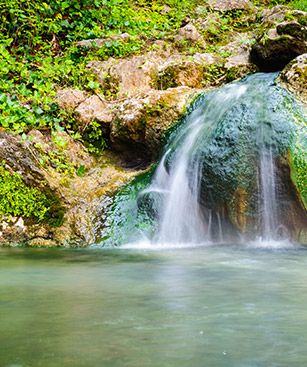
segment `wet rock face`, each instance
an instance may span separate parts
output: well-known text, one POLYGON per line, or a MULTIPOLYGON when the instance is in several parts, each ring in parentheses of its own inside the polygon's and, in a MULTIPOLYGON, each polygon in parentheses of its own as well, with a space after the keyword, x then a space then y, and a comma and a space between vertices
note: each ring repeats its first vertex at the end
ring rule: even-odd
POLYGON ((307 52, 307 28, 297 22, 293 21, 294 22, 284 22, 277 25, 276 29, 272 29, 262 36, 255 45, 252 46, 250 57, 251 61, 257 65, 261 71, 277 71, 282 69, 292 60, 298 56, 307 52))
MULTIPOLYGON (((254 214, 259 211, 259 188, 257 182, 257 173, 261 171, 259 158, 264 147, 271 147, 274 151, 274 161, 276 168, 276 185, 280 211, 289 211, 287 218, 281 218, 283 225, 288 228, 294 238, 298 238, 300 229, 307 227, 306 218, 306 213, 300 199, 304 194, 304 181, 306 185, 306 175, 301 168, 303 163, 301 162, 295 167, 299 185, 293 185, 291 174, 295 171, 288 158, 289 151, 294 149, 290 146, 302 136, 306 136, 306 128, 300 125, 302 120, 301 112, 295 104, 285 105, 288 96, 276 86, 267 84, 267 91, 259 84, 259 93, 266 95, 267 102, 258 94, 257 90, 249 90, 246 96, 223 115, 223 120, 218 122, 218 126, 205 143, 203 138, 196 147, 195 156, 201 158, 201 178, 199 202, 204 209, 221 213, 227 213, 233 224, 243 233, 253 232, 254 226, 258 225, 254 214), (263 104, 267 121, 257 114, 257 103, 263 104)), ((303 152, 294 150, 295 158, 291 152, 290 159, 296 159, 303 156, 303 152)), ((188 170, 191 177, 196 168, 192 160, 188 170)), ((296 143, 298 147, 303 147, 301 140, 296 143)))

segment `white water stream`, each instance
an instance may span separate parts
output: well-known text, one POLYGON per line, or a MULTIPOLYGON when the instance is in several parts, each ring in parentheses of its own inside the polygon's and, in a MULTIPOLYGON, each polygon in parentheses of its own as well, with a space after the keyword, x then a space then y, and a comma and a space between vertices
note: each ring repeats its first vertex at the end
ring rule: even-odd
MULTIPOLYGON (((177 149, 173 152, 167 150, 162 159, 156 171, 152 184, 146 189, 146 193, 154 192, 163 193, 163 199, 158 214, 158 229, 153 239, 153 243, 170 243, 175 244, 190 243, 194 244, 208 242, 212 242, 212 227, 213 223, 212 216, 212 211, 204 212, 199 203, 200 183, 200 159, 193 149, 196 144, 198 139, 206 139, 226 111, 230 109, 240 98, 246 91, 246 87, 242 85, 229 85, 228 87, 217 91, 204 108, 197 109, 190 115, 190 121, 182 131, 176 142, 172 145, 177 149), (165 166, 168 155, 172 153, 174 154, 171 167, 167 170, 165 166), (192 178, 191 173, 188 169, 193 160, 192 178)), ((219 214, 217 214, 216 219, 218 227, 218 236, 217 241, 223 242, 223 231, 219 214)))

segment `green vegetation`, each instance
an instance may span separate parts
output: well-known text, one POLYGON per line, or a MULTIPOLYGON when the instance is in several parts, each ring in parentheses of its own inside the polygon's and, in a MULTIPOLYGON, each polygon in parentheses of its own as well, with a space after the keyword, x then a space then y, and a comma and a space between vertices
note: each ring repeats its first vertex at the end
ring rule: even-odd
POLYGON ((28 218, 33 218, 38 221, 41 221, 47 218, 51 207, 50 199, 43 193, 36 188, 32 188, 25 184, 25 183, 20 175, 16 173, 11 173, 2 166, 0 166, 0 216, 22 216, 28 218))
POLYGON ((291 152, 291 177, 297 188, 299 194, 306 209, 307 209, 307 189, 306 185, 307 179, 307 163, 306 150, 303 150, 303 147, 295 147, 291 152))
MULTIPOLYGON (((76 129, 72 117, 59 110, 53 102, 56 88, 70 86, 107 94, 108 91, 101 90, 93 74, 86 70, 85 66, 90 59, 104 60, 110 57, 123 57, 137 52, 145 45, 180 27, 182 21, 200 1, 193 0, 142 1, 114 0, 75 0, 71 1, 53 0, 49 2, 24 0, 0 0, 0 111, 2 115, 1 126, 19 133, 35 128, 46 128, 51 129, 60 124, 67 132, 74 133, 76 129), (85 39, 94 39, 97 38, 107 38, 103 47, 88 49, 77 47, 76 42, 85 39), (111 39, 124 32, 128 32, 130 36, 129 40, 111 39)), ((97 136, 97 126, 92 125, 85 133, 83 138, 96 146, 103 148, 105 144, 101 137, 97 136)))
MULTIPOLYGON (((89 126, 87 131, 79 131, 73 122, 73 118, 57 108, 53 101, 57 88, 70 86, 109 95, 110 91, 101 89, 94 75, 84 67, 92 59, 104 60, 110 57, 124 57, 138 52, 156 39, 171 37, 187 17, 193 17, 197 8, 207 4, 207 0, 157 0, 153 1, 143 0, 75 0, 71 1, 53 0, 48 2, 24 0, 0 0, 0 111, 2 115, 1 126, 19 133, 35 128, 44 128, 51 129, 59 125, 72 134, 77 131, 93 150, 106 147, 102 136, 98 136, 97 126, 89 126), (78 40, 101 38, 106 40, 103 46, 99 47, 84 48, 75 46, 78 40), (117 36, 125 32, 130 34, 129 40, 122 40, 117 36)), ((252 26, 251 20, 239 10, 221 15, 217 23, 213 18, 204 35, 209 44, 208 49, 218 43, 224 42, 228 34, 234 31, 247 29, 252 26)), ((253 1, 258 5, 267 6, 284 3, 306 11, 306 0, 282 1, 253 1)), ((181 48, 190 52, 200 50, 199 44, 193 46, 182 41, 181 48)), ((203 18, 211 12, 204 6, 203 18)))

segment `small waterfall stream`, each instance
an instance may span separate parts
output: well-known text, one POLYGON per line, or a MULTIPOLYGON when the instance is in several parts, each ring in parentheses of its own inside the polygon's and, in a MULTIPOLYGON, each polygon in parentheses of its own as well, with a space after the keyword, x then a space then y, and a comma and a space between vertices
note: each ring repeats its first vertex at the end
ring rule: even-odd
POLYGON ((115 198, 108 215, 108 221, 102 237, 105 245, 117 245, 134 242, 143 241, 155 246, 201 244, 206 243, 261 242, 279 241, 287 237, 290 229, 295 229, 298 217, 306 217, 304 211, 296 199, 291 182, 289 170, 285 164, 286 157, 292 143, 296 119, 305 119, 290 95, 275 83, 276 73, 258 73, 203 95, 197 100, 191 112, 187 114, 183 122, 171 133, 163 155, 153 174, 137 180, 126 188, 115 198), (286 215, 290 209, 291 217, 286 215))
POLYGON ((260 206, 259 204, 260 213, 259 217, 260 225, 261 240, 266 241, 275 240, 277 231, 278 223, 278 206, 276 192, 276 177, 274 160, 272 150, 272 148, 262 148, 260 154, 260 177, 259 181, 260 195, 260 206))
MULTIPOLYGON (((172 146, 179 147, 173 152, 172 164, 168 172, 165 167, 165 163, 172 150, 167 150, 162 159, 155 174, 152 185, 146 191, 147 193, 154 192, 165 192, 164 196, 158 212, 158 229, 152 240, 157 243, 198 243, 206 241, 211 241, 212 225, 212 211, 208 209, 207 213, 202 209, 199 202, 201 171, 201 157, 195 149, 201 138, 203 145, 209 137, 212 131, 225 112, 233 106, 246 90, 245 86, 230 85, 226 88, 216 92, 204 109, 198 109, 193 112, 190 117, 190 124, 187 124, 176 141, 172 146), (189 171, 189 165, 193 165, 193 170, 189 171)), ((223 237, 220 216, 217 217, 219 233, 218 239, 221 241, 223 237)))

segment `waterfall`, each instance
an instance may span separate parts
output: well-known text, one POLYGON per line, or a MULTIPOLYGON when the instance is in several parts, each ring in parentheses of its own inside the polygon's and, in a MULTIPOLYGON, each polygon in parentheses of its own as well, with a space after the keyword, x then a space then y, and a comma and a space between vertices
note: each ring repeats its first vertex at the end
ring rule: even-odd
MULTIPOLYGON (((200 205, 199 201, 200 189, 200 180, 202 157, 195 149, 201 139, 203 145, 210 138, 211 133, 223 116, 240 98, 246 92, 246 87, 242 85, 231 85, 214 93, 209 101, 200 108, 195 110, 190 116, 185 128, 181 132, 180 134, 163 156, 153 179, 153 183, 146 189, 146 193, 164 192, 164 196, 158 212, 158 228, 153 238, 154 243, 198 243, 212 241, 212 210, 206 212, 200 205), (165 166, 168 157, 172 152, 172 147, 177 149, 173 152, 172 163, 167 173, 165 166), (189 165, 193 165, 193 171, 189 170, 189 165)), ((218 239, 221 241, 223 237, 221 221, 219 214, 217 212, 218 239)))
POLYGON ((272 150, 272 148, 262 148, 260 154, 260 185, 259 183, 260 190, 260 215, 259 215, 261 231, 260 230, 262 240, 266 241, 275 239, 277 229, 278 217, 277 202, 276 191, 275 168, 272 150))
POLYGON ((201 244, 205 243, 262 242, 278 241, 297 226, 298 220, 305 224, 306 218, 305 213, 296 198, 290 178, 289 169, 285 164, 298 119, 304 124, 306 119, 289 94, 275 83, 276 74, 258 73, 200 96, 181 124, 171 133, 160 161, 153 174, 148 174, 126 187, 116 197, 107 215, 108 221, 103 233, 104 245, 117 245, 145 240, 153 246, 201 244))

